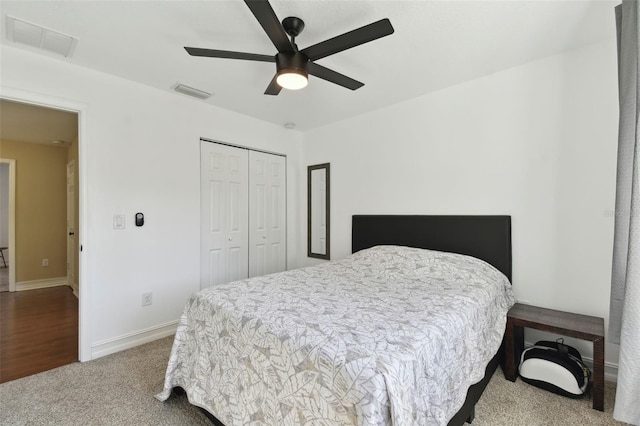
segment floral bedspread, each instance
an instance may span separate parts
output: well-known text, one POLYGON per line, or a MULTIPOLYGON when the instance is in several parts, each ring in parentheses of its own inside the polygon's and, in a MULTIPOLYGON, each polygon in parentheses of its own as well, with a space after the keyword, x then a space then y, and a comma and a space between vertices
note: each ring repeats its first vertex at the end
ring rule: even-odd
POLYGON ((463 255, 396 246, 378 246, 329 263, 220 285, 195 293, 187 303, 179 324, 167 369, 164 389, 156 398, 166 400, 175 386, 184 388, 191 403, 206 409, 226 425, 444 425, 463 405, 468 387, 483 378, 486 365, 499 348, 505 328, 507 311, 515 302, 509 282, 503 274, 483 261, 463 255))

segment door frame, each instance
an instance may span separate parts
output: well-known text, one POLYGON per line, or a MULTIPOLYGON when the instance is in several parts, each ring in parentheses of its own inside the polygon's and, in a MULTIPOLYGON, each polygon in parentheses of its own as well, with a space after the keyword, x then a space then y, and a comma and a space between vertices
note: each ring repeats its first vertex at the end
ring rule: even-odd
MULTIPOLYGON (((79 183, 77 188, 79 200, 79 219, 76 228, 79 232, 80 238, 77 242, 79 250, 78 268, 79 272, 78 281, 79 286, 78 351, 79 360, 83 362, 92 360, 91 347, 92 342, 91 335, 91 281, 83 278, 88 277, 87 266, 90 262, 90 254, 84 249, 89 246, 90 236, 88 221, 88 190, 89 186, 87 168, 87 152, 85 148, 87 123, 87 105, 79 102, 6 86, 0 86, 0 98, 12 101, 76 113, 78 117, 78 165, 77 170, 79 183)), ((14 258, 12 252, 10 259, 14 258)))
POLYGON ((7 164, 9 165, 8 197, 8 239, 9 261, 9 291, 12 292, 16 291, 15 252, 15 189, 16 167, 16 159, 10 159, 0 158, 0 163, 7 164))

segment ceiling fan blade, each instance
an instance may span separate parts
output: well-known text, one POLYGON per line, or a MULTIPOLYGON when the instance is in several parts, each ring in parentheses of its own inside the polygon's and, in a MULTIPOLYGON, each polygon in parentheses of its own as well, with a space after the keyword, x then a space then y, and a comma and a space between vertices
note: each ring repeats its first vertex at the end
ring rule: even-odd
POLYGON ((204 48, 184 47, 187 52, 192 56, 222 58, 237 59, 267 62, 275 62, 275 56, 257 54, 238 52, 218 50, 208 49, 204 48))
POLYGON ((281 87, 276 81, 278 75, 276 73, 264 93, 266 95, 278 95, 280 92, 282 88, 281 87))
POLYGON ((301 50, 312 61, 320 59, 325 57, 357 46, 391 34, 395 31, 387 18, 381 20, 343 34, 332 38, 301 50))
POLYGON ((322 66, 312 62, 308 62, 308 73, 322 79, 336 84, 352 90, 355 90, 363 86, 365 84, 344 75, 322 66))
POLYGON ((245 2, 273 43, 279 52, 289 52, 293 51, 292 45, 278 18, 267 0, 245 0, 245 2))

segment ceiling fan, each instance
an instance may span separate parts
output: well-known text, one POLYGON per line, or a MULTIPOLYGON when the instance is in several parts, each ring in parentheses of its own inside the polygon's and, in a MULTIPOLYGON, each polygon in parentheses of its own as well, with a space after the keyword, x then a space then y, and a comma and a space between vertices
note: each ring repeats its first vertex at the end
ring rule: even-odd
POLYGON ((294 39, 304 30, 304 21, 296 17, 287 17, 280 23, 268 0, 244 0, 247 5, 279 52, 275 56, 248 53, 189 47, 184 48, 191 56, 251 60, 249 61, 275 62, 277 71, 264 93, 270 95, 278 95, 283 87, 292 90, 301 89, 307 85, 309 74, 352 90, 356 90, 365 84, 337 72, 317 64, 314 61, 377 39, 392 34, 394 30, 389 19, 383 19, 300 50, 299 51, 294 39))

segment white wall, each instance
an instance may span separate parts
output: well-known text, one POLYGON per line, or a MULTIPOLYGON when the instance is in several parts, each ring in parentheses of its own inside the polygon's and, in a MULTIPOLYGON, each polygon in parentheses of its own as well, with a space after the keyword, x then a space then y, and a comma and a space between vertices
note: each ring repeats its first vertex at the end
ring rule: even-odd
MULTIPOLYGON (((351 214, 510 214, 513 222, 513 287, 518 298, 536 305, 608 318, 613 222, 614 197, 617 137, 617 82, 615 39, 501 72, 305 133, 305 164, 331 162, 331 258, 341 258, 350 253, 351 214)), ((617 347, 609 345, 606 359, 610 362, 617 362, 617 347)), ((590 346, 576 342, 586 355, 592 355, 590 346)), ((302 199, 301 210, 307 212, 302 199)))
POLYGON ((200 202, 199 149, 201 137, 287 155, 288 195, 288 267, 297 267, 299 237, 296 232, 300 227, 297 211, 301 189, 295 177, 301 174, 301 152, 300 133, 232 112, 180 95, 151 88, 116 77, 3 45, 2 50, 2 94, 26 92, 74 102, 85 106, 80 120, 86 124, 80 136, 81 237, 84 250, 81 256, 81 293, 89 292, 88 306, 81 306, 81 329, 89 336, 92 358, 140 342, 140 338, 152 337, 154 331, 163 332, 174 326, 189 295, 199 289, 199 246, 200 202), (113 230, 113 217, 115 213, 126 215, 126 230, 113 230), (141 295, 145 292, 153 292, 153 306, 141 307, 141 295), (134 226, 133 219, 136 212, 145 213, 145 225, 140 228, 134 226), (82 312, 89 313, 83 322, 82 312))
MULTIPOLYGON (((9 225, 8 221, 9 205, 9 163, 0 163, 0 247, 8 247, 9 237, 9 225)), ((4 255, 8 260, 8 252, 4 255)))

